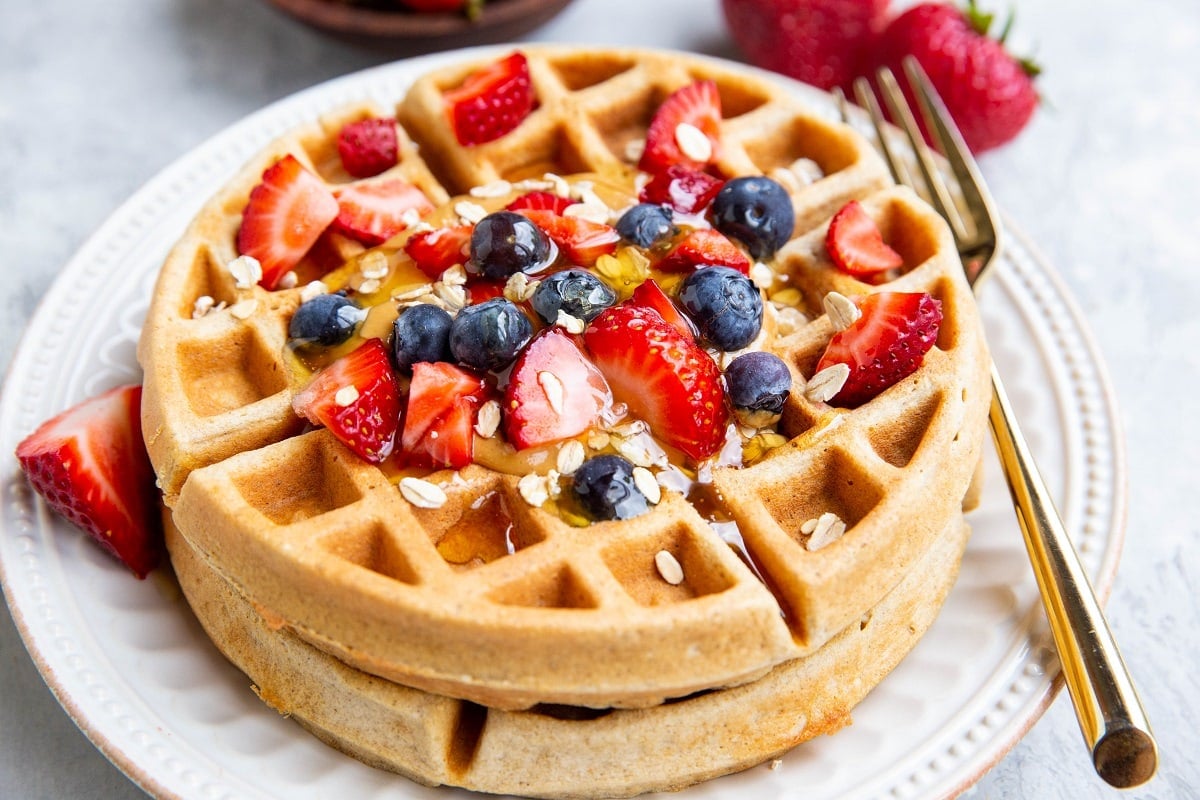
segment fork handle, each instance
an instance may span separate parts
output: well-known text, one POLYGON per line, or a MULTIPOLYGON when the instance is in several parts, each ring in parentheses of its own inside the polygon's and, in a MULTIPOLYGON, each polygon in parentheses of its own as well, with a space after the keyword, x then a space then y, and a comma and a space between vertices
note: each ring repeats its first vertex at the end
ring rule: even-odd
POLYGON ((1132 681, 1096 597, 1014 415, 994 362, 991 366, 993 393, 989 419, 1004 473, 1009 486, 1075 712, 1098 774, 1110 785, 1126 789, 1147 782, 1157 770, 1157 746, 1132 681))

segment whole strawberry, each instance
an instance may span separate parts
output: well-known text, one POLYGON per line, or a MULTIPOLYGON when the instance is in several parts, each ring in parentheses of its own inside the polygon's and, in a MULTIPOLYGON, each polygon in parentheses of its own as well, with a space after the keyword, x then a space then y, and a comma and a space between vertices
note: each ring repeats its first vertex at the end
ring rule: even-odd
MULTIPOLYGON (((980 153, 1008 142, 1025 127, 1038 105, 1039 97, 1032 81, 1039 70, 1032 64, 1014 57, 1005 50, 1004 41, 1011 24, 1011 17, 997 40, 987 36, 993 17, 980 11, 973 0, 964 9, 945 3, 924 3, 913 7, 893 20, 884 31, 879 41, 879 60, 899 76, 903 75, 901 64, 905 55, 912 55, 921 64, 960 129, 967 144, 973 152, 980 153)), ((906 94, 910 91, 902 79, 906 94)))
POLYGON ((781 73, 821 88, 848 87, 853 78, 867 70, 876 33, 884 26, 888 0, 722 0, 723 10, 734 40, 745 55, 758 66, 781 73))

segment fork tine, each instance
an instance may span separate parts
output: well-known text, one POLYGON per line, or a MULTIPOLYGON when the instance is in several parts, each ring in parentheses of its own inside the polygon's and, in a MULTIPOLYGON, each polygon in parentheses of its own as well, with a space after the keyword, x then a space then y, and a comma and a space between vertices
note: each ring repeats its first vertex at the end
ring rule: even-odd
POLYGON ((922 117, 955 175, 968 207, 973 213, 977 237, 990 237, 995 244, 996 253, 1000 248, 1000 231, 997 223, 998 217, 995 205, 975 161, 939 95, 918 62, 910 56, 904 59, 903 66, 907 77, 914 91, 922 117))
POLYGON ((949 224, 956 242, 961 246, 971 235, 934 160, 932 152, 926 143, 910 107, 902 92, 894 74, 884 66, 877 74, 881 93, 892 117, 905 133, 916 159, 930 196, 929 199, 939 213, 949 224))
MULTIPOLYGON (((916 187, 905 160, 899 156, 891 146, 887 132, 887 125, 869 82, 861 77, 854 80, 853 87, 857 104, 867 111, 875 132, 879 150, 883 155, 894 180, 899 184, 916 187)), ((848 118, 844 108, 843 115, 848 118)))

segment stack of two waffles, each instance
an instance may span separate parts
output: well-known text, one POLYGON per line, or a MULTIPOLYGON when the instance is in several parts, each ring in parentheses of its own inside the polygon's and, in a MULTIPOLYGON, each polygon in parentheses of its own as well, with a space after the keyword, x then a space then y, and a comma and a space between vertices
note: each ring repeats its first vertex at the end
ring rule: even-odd
MULTIPOLYGON (((983 443, 987 379, 979 320, 948 232, 939 217, 914 195, 892 186, 867 140, 805 105, 790 89, 717 63, 662 53, 526 49, 537 106, 516 129, 486 144, 460 146, 443 109, 443 96, 481 66, 467 63, 420 77, 393 111, 367 105, 345 109, 274 141, 205 206, 163 267, 138 353, 145 370, 144 432, 168 510, 169 552, 185 594, 212 640, 249 678, 262 699, 349 755, 426 783, 533 796, 619 796, 678 788, 776 758, 796 744, 847 725, 851 709, 892 670, 931 624, 954 581, 968 534, 963 517, 983 443), (769 453, 666 468, 691 482, 666 482, 648 511, 633 518, 586 523, 530 492, 524 475, 559 465, 562 448, 545 448, 543 463, 478 434, 477 462, 457 470, 400 470, 361 459, 324 428, 307 426, 291 406, 308 379, 288 344, 288 323, 317 275, 396 313, 395 297, 418 297, 405 282, 403 234, 373 249, 330 234, 295 269, 299 279, 267 289, 233 269, 243 209, 266 168, 288 154, 330 186, 354 183, 338 163, 336 134, 348 120, 396 114, 400 156, 386 174, 418 187, 439 208, 425 217, 433 226, 503 205, 526 179, 601 196, 619 213, 618 184, 638 185, 635 145, 666 96, 698 80, 715 83, 723 110, 713 174, 776 176, 795 209, 795 234, 754 276, 770 312, 755 346, 781 357, 795 377, 769 453), (835 328, 822 302, 832 292, 851 298, 881 291, 927 292, 941 302, 943 319, 934 345, 916 372, 856 408, 842 408, 806 387, 835 328), (834 267, 824 245, 830 217, 852 198, 860 202, 905 263, 883 281, 865 282, 834 267), (397 489, 398 479, 416 475, 413 492, 397 489), (363 281, 362 264, 388 265, 363 281)), ((574 439, 611 451, 619 419, 574 439)))

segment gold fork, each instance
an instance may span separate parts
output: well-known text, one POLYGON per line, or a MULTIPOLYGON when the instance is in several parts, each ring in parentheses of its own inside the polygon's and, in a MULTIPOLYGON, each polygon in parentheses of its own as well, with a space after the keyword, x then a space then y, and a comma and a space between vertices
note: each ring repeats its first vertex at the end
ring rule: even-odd
MULTIPOLYGON (((993 389, 989 422, 1045 608, 1066 683, 1097 774, 1114 787, 1129 788, 1147 782, 1157 770, 1157 747, 1131 678, 1088 579, 1015 418, 995 363, 990 365, 993 389)), ((897 182, 924 193, 950 226, 969 282, 976 292, 1002 251, 1002 231, 994 204, 972 156, 942 102, 918 63, 910 57, 903 64, 924 122, 956 181, 967 214, 963 215, 892 72, 884 67, 877 75, 879 90, 893 119, 904 131, 922 178, 916 182, 909 165, 890 142, 889 128, 869 82, 861 77, 854 83, 855 99, 866 110, 874 126, 880 148, 897 182)), ((851 111, 844 95, 837 93, 842 118, 851 121, 851 111)))

